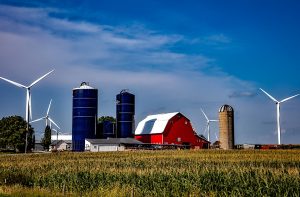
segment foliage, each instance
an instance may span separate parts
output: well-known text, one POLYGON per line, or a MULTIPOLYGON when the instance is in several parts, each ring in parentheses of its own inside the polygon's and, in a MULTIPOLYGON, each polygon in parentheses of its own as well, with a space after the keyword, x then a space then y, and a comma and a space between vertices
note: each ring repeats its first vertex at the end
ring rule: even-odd
MULTIPOLYGON (((26 137, 27 127, 27 123, 22 117, 18 116, 8 116, 10 117, 5 117, 0 120, 0 144, 1 148, 6 149, 12 149, 17 152, 19 151, 22 152, 25 150, 26 137)), ((27 150, 29 150, 34 147, 33 146, 34 142, 32 140, 32 134, 34 133, 33 129, 30 124, 29 126, 28 139, 28 145, 27 150)))
POLYGON ((116 119, 114 117, 108 116, 100 116, 102 117, 98 118, 98 122, 101 123, 105 121, 109 121, 113 123, 116 123, 116 119))
POLYGON ((50 126, 47 125, 45 129, 44 137, 41 139, 41 142, 45 150, 49 150, 49 146, 51 145, 51 130, 50 126))
POLYGON ((67 153, 24 155, 20 157, 8 155, 0 155, 0 192, 8 194, 28 193, 28 196, 49 196, 50 191, 56 195, 81 196, 300 196, 300 163, 299 150, 235 150, 231 151, 211 150, 203 150, 195 151, 185 150, 173 151, 167 151, 137 151, 94 153, 67 153))

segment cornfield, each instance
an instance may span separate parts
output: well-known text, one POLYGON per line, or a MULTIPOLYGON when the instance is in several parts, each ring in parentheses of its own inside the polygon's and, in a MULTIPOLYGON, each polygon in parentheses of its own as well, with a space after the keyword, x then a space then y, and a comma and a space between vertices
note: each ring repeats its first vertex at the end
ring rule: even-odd
POLYGON ((0 155, 0 194, 19 196, 296 196, 300 196, 300 150, 234 150, 230 151, 212 150, 200 150, 196 151, 186 150, 169 150, 167 151, 137 151, 94 153, 54 153, 44 154, 0 155))

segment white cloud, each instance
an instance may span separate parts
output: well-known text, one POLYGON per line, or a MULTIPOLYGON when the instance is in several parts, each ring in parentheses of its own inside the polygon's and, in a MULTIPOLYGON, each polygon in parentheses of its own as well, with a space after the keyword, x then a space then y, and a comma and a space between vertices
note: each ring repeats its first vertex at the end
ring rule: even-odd
MULTIPOLYGON (((122 88, 128 88, 137 95, 137 120, 143 119, 147 114, 154 113, 176 111, 181 111, 191 119, 200 134, 206 122, 201 119, 200 107, 205 108, 207 113, 212 117, 217 117, 218 107, 225 103, 233 105, 236 110, 236 120, 237 138, 241 143, 247 137, 253 141, 258 140, 257 133, 261 132, 261 127, 268 129, 263 136, 272 135, 273 128, 267 125, 261 124, 264 114, 258 114, 252 106, 259 106, 258 109, 265 109, 265 104, 261 103, 260 97, 255 97, 250 100, 242 100, 251 97, 250 93, 257 89, 252 82, 244 81, 225 73, 219 68, 213 65, 215 60, 200 54, 191 55, 172 51, 172 46, 188 39, 181 35, 172 34, 172 35, 161 34, 140 25, 126 26, 112 26, 90 23, 83 21, 76 22, 50 17, 48 13, 54 10, 49 8, 45 9, 35 8, 20 8, 5 6, 0 6, 0 62, 1 76, 7 77, 26 84, 33 80, 54 67, 56 71, 39 86, 48 88, 44 91, 38 87, 34 90, 33 97, 35 114, 44 114, 44 109, 50 98, 54 98, 53 114, 65 130, 71 131, 71 89, 76 86, 82 81, 90 81, 91 85, 99 89, 100 115, 115 115, 115 96, 122 88), (202 69, 209 69, 217 71, 212 74, 208 74, 202 69)), ((18 98, 12 98, 4 104, 0 102, 0 107, 6 111, 19 111, 20 116, 24 114, 24 110, 14 103, 19 102, 18 98)), ((211 41, 229 43, 230 39, 222 34, 218 34, 209 38, 211 41)), ((0 81, 0 85, 10 89, 8 85, 0 81)), ((0 115, 6 115, 3 110, 0 115)), ((0 97, 7 96, 0 93, 0 97)))
POLYGON ((253 97, 257 95, 257 93, 253 91, 243 91, 237 92, 239 91, 235 91, 233 92, 228 96, 231 98, 238 97, 236 98, 241 97, 253 97))
POLYGON ((205 40, 208 42, 215 43, 213 44, 221 43, 226 44, 231 42, 231 39, 226 36, 223 34, 215 34, 213 35, 212 35, 205 37, 205 40))

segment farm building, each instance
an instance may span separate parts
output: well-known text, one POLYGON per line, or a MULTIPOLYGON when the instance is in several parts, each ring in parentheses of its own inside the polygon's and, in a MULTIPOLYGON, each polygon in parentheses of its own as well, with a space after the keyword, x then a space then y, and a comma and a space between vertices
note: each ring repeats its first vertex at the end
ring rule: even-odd
POLYGON ((136 139, 144 143, 157 144, 166 144, 185 145, 192 148, 208 148, 210 142, 207 141, 204 137, 197 135, 193 128, 189 119, 182 114, 178 112, 161 114, 154 115, 150 115, 140 122, 137 127, 135 131, 135 139, 136 139))
POLYGON ((62 151, 71 150, 72 145, 72 141, 70 140, 56 140, 52 141, 52 142, 50 146, 50 151, 55 151, 53 150, 62 151))
POLYGON ((238 144, 234 147, 237 149, 255 149, 255 144, 238 144))
POLYGON ((132 138, 109 138, 105 139, 86 139, 85 142, 85 150, 88 151, 94 152, 109 151, 123 151, 126 149, 128 149, 138 147, 138 146, 143 144, 143 143, 139 141, 132 138))

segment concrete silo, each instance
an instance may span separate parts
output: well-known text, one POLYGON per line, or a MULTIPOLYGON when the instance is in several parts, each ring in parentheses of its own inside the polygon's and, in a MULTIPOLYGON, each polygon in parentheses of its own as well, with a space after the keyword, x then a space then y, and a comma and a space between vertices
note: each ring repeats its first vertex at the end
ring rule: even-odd
POLYGON ((234 147, 234 111, 232 107, 228 105, 224 105, 220 107, 219 112, 219 120, 220 134, 219 132, 220 148, 223 149, 233 149, 234 147))
POLYGON ((97 112, 98 110, 98 90, 92 87, 86 82, 82 82, 79 88, 73 88, 73 101, 72 124, 72 151, 85 151, 85 139, 88 138, 92 139, 96 137, 97 118, 98 116, 97 112))

